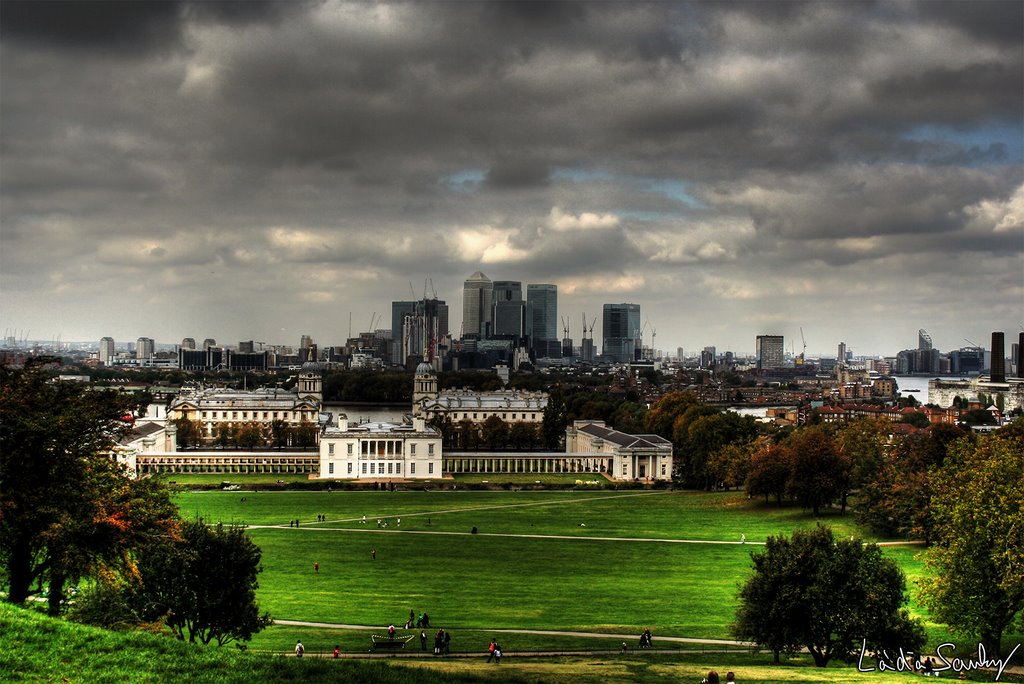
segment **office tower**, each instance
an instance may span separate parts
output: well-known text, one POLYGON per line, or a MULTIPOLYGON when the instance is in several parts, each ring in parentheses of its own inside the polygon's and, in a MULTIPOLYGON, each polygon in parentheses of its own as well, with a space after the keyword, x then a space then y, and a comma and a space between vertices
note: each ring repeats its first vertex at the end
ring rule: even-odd
POLYGON ((196 350, 196 344, 195 339, 190 337, 186 337, 181 341, 180 349, 185 350, 196 350))
POLYGON ((155 353, 155 344, 153 339, 145 337, 141 337, 137 339, 136 350, 136 359, 145 359, 152 358, 155 353))
POLYGON ((784 366, 784 337, 780 335, 760 335, 756 337, 756 347, 757 369, 780 368, 784 366))
POLYGON ((933 348, 932 340, 929 334, 923 329, 919 329, 919 340, 918 349, 929 350, 933 348))
POLYGON ((1014 356, 1017 360, 1017 378, 1024 378, 1024 333, 1020 333, 1020 337, 1017 341, 1017 351, 1014 352, 1014 356))
POLYGON ((98 357, 100 362, 105 365, 110 365, 111 362, 115 355, 115 344, 113 338, 109 337, 104 337, 100 340, 99 347, 99 353, 98 357))
POLYGON ((1005 345, 1003 332, 992 332, 990 378, 991 382, 1000 383, 1006 382, 1005 359, 1005 345))
POLYGON ((518 281, 494 281, 492 291, 492 304, 493 310, 490 337, 495 338, 511 338, 516 339, 524 337, 526 333, 526 306, 522 296, 522 284, 518 281))
POLYGON ((711 368, 715 367, 717 355, 715 346, 707 346, 701 351, 700 368, 711 368))
POLYGON ((255 352, 255 344, 253 340, 247 341, 240 341, 238 344, 238 352, 241 353, 250 354, 255 352))
POLYGON ((612 361, 625 362, 633 360, 641 325, 640 308, 638 304, 624 303, 620 304, 603 304, 603 344, 602 353, 612 361))
POLYGON ((846 358, 847 354, 847 351, 845 342, 840 342, 838 346, 837 353, 837 365, 845 365, 847 360, 846 358))
POLYGON ((434 298, 411 301, 392 301, 392 325, 391 362, 404 365, 411 355, 423 359, 432 358, 435 354, 437 343, 449 334, 449 309, 445 301, 434 298))
POLYGON ((299 348, 304 349, 309 348, 313 346, 313 341, 310 335, 301 335, 300 340, 299 348))
POLYGON ((486 337, 490 326, 492 314, 491 310, 492 284, 491 280, 481 272, 477 271, 464 282, 463 299, 463 322, 462 337, 467 338, 482 339, 486 337))
POLYGON ((531 347, 538 358, 556 358, 562 355, 558 341, 557 318, 557 286, 553 284, 527 284, 527 334, 530 338, 531 347))
POLYGON ((203 342, 203 350, 205 351, 217 347, 217 344, 214 338, 206 338, 203 342))

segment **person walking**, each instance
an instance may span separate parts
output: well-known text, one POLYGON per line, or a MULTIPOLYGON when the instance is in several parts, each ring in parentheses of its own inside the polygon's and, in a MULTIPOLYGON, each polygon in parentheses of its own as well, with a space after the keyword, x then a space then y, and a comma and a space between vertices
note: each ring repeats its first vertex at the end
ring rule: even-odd
POLYGON ((376 556, 376 551, 377 550, 373 549, 371 551, 371 556, 372 560, 375 560, 376 556))
POLYGON ((495 639, 492 639, 489 645, 488 650, 489 654, 486 662, 491 662, 495 656, 495 652, 498 647, 498 645, 495 639))
POLYGON ((427 641, 427 636, 425 632, 421 630, 420 639, 421 647, 421 651, 425 652, 427 641))
POLYGON ((340 656, 340 649, 339 645, 335 645, 333 652, 333 658, 338 659, 340 656))
POLYGON ((294 650, 295 650, 296 657, 303 658, 304 651, 304 647, 300 640, 298 640, 294 650))
POLYGON ((320 567, 318 562, 314 562, 313 566, 314 570, 314 571, 317 575, 319 571, 319 567, 320 567))
POLYGON ((449 632, 445 631, 444 633, 443 646, 443 651, 444 655, 450 655, 450 648, 451 636, 449 632))

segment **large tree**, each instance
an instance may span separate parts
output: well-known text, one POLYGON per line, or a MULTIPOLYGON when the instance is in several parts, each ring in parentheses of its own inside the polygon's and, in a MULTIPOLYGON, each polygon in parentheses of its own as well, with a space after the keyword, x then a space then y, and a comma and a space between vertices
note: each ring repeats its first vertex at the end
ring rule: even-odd
POLYGON ((923 599, 936 619, 947 623, 956 631, 979 638, 990 653, 999 653, 1003 634, 1024 612, 1024 438, 1009 434, 984 437, 973 443, 964 438, 953 445, 942 468, 936 474, 931 505, 936 535, 935 544, 926 552, 926 566, 931 572, 921 582, 923 599))
POLYGON ((258 587, 257 576, 260 571, 261 551, 239 527, 208 526, 199 519, 183 523, 180 536, 148 549, 142 556, 138 565, 140 583, 134 594, 133 603, 139 614, 146 619, 162 619, 179 639, 206 644, 215 640, 220 646, 235 639, 246 641, 272 622, 268 613, 260 614, 255 593, 258 587))
POLYGON ((849 479, 849 464, 841 458, 836 448, 833 437, 828 426, 820 425, 806 427, 793 433, 787 441, 792 454, 790 474, 786 484, 787 491, 802 507, 812 509, 813 515, 817 517, 822 506, 828 506, 847 491, 849 479))
POLYGON ((133 480, 110 455, 118 439, 130 430, 130 422, 124 421, 130 400, 114 392, 92 391, 80 384, 50 381, 31 364, 24 371, 0 367, 0 566, 4 571, 10 602, 20 603, 47 586, 51 614, 59 613, 66 585, 102 569, 131 571, 133 551, 149 539, 173 529, 176 511, 165 490, 154 482, 133 480))
POLYGON ((872 650, 902 648, 916 651, 924 644, 926 635, 918 620, 910 618, 905 608, 905 577, 895 561, 883 557, 877 545, 864 545, 858 540, 836 540, 828 527, 819 526, 813 530, 794 532, 792 539, 769 537, 763 552, 752 554, 754 573, 739 591, 740 605, 733 631, 737 638, 749 640, 772 650, 777 663, 780 652, 792 652, 803 646, 810 652, 817 666, 825 667, 831 659, 847 657, 864 643, 872 650))

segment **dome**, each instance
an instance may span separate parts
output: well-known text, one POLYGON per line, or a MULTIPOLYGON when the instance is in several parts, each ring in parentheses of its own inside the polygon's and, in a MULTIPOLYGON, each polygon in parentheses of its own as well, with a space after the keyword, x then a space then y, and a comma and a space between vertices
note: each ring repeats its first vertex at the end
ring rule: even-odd
POLYGON ((421 362, 417 367, 415 372, 417 375, 428 374, 433 374, 434 370, 432 366, 425 362, 421 362))

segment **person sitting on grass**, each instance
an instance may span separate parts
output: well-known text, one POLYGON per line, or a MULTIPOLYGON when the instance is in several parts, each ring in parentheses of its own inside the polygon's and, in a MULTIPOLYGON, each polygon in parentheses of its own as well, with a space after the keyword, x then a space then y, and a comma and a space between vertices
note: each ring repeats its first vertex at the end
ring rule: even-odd
POLYGON ((712 670, 708 672, 707 676, 703 681, 702 679, 702 684, 720 684, 720 680, 717 671, 712 670))

